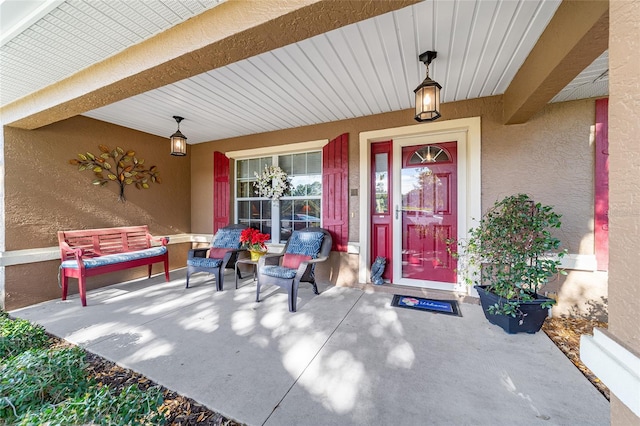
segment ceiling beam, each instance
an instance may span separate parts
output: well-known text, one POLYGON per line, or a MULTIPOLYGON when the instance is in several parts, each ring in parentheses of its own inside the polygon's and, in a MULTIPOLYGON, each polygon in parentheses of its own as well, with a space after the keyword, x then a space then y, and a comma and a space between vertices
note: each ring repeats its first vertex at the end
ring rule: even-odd
POLYGON ((3 124, 24 129, 36 129, 133 96, 293 43, 366 19, 414 4, 421 0, 362 1, 358 0, 257 0, 251 1, 229 0, 164 32, 85 69, 67 78, 11 103, 0 109, 3 124))
POLYGON ((505 124, 516 124, 525 122, 544 107, 550 100, 608 48, 609 2, 600 0, 588 1, 564 0, 529 55, 505 92, 503 99, 503 120, 505 124))

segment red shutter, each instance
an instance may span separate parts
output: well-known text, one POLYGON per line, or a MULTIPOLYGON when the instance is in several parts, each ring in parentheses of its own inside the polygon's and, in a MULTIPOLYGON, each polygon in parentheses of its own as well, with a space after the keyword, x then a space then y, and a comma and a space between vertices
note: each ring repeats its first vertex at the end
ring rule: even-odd
POLYGON ((215 234, 217 230, 230 224, 230 184, 229 180, 230 160, 222 152, 214 151, 213 164, 214 184, 213 193, 213 233, 215 234))
POLYGON ((322 225, 331 233, 333 240, 333 250, 347 252, 349 211, 348 206, 348 132, 330 141, 323 149, 322 225))
POLYGON ((608 99, 596 99, 595 136, 595 169, 594 173, 595 187, 595 198, 594 215, 595 227, 594 231, 595 237, 595 251, 597 263, 597 269, 603 271, 608 271, 609 249, 608 218, 609 202, 609 179, 608 168, 609 164, 608 141, 608 99))

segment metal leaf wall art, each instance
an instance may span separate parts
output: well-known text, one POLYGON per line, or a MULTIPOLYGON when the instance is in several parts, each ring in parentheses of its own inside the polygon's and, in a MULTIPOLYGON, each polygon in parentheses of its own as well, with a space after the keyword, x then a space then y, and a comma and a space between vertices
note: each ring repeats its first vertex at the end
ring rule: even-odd
POLYGON ((95 177, 92 183, 95 185, 104 186, 111 181, 117 182, 120 188, 119 197, 119 201, 125 202, 124 190, 127 185, 134 185, 138 189, 148 189, 151 183, 162 183, 156 166, 152 166, 147 170, 144 165, 144 159, 138 159, 134 150, 124 150, 120 147, 110 150, 106 145, 99 145, 100 155, 97 156, 89 152, 78 154, 78 159, 72 159, 68 162, 73 165, 77 165, 80 172, 86 170, 94 172, 95 177))

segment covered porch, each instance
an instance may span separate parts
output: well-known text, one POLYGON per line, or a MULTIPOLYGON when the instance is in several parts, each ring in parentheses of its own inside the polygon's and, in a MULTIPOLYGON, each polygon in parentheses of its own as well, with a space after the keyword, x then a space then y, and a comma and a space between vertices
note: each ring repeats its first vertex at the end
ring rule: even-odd
MULTIPOLYGON (((172 271, 172 282, 165 283, 162 276, 117 284, 89 292, 90 308, 82 308, 76 295, 65 302, 55 300, 12 311, 12 315, 43 325, 48 331, 199 402, 229 418, 251 425, 282 425, 305 424, 342 425, 398 424, 403 425, 498 424, 609 425, 609 403, 542 332, 532 335, 509 335, 486 321, 478 304, 460 303, 461 317, 391 307, 392 293, 373 292, 360 289, 320 286, 321 295, 314 295, 309 285, 300 287, 300 311, 293 316, 287 310, 286 294, 273 287, 266 289, 262 303, 255 303, 255 284, 250 277, 242 281, 238 290, 232 288, 216 292, 207 275, 194 275, 189 288, 185 290, 185 270, 172 271)), ((234 280, 228 271, 227 282, 234 280)))

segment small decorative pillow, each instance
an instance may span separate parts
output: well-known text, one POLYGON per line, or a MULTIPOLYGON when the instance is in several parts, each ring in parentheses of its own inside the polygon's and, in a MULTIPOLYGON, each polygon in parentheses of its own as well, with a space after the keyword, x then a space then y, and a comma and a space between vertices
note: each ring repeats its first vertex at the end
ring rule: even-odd
POLYGON ((306 255, 289 253, 284 253, 283 259, 282 266, 288 268, 297 269, 302 262, 307 261, 312 259, 311 256, 306 255))
POLYGON ((209 258, 219 259, 223 259, 225 255, 230 249, 226 248, 217 248, 211 247, 209 253, 209 258))

